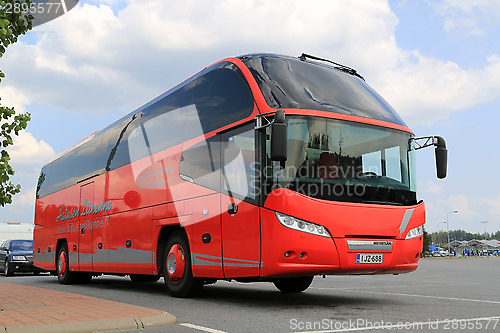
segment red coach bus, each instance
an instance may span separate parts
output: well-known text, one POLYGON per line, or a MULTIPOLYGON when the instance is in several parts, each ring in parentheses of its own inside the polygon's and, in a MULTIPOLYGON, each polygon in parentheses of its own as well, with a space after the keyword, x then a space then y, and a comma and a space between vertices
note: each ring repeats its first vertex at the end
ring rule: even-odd
POLYGON ((417 268, 423 242, 424 202, 416 200, 414 155, 416 149, 434 145, 439 179, 445 177, 447 152, 444 140, 439 137, 417 138, 393 109, 352 68, 304 54, 297 58, 268 54, 254 54, 220 60, 104 129, 95 133, 56 157, 42 169, 37 185, 34 240, 34 261, 37 266, 55 273, 62 284, 87 281, 100 274, 129 275, 132 281, 157 281, 162 275, 172 296, 185 297, 195 295, 203 285, 221 280, 273 282, 282 292, 299 292, 308 288, 315 275, 350 274, 395 274, 411 272, 417 268))

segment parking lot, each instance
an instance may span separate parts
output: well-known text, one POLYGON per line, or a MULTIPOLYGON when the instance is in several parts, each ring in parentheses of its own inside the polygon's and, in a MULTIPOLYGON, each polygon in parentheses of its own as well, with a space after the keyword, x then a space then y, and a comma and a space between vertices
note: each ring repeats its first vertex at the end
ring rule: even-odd
POLYGON ((244 284, 222 281, 206 287, 200 297, 192 299, 178 299, 170 297, 165 291, 162 280, 156 283, 134 284, 126 277, 101 277, 93 279, 89 285, 60 286, 55 277, 46 275, 37 276, 23 275, 0 279, 6 282, 23 284, 91 296, 166 311, 177 317, 178 323, 172 326, 141 331, 149 333, 160 332, 335 332, 371 331, 377 329, 406 332, 495 331, 500 333, 500 290, 498 286, 500 274, 500 258, 495 257, 454 259, 430 258, 421 260, 419 269, 415 272, 403 275, 353 276, 330 276, 325 278, 317 277, 310 288, 302 294, 288 295, 278 292, 271 284, 263 283, 244 284))

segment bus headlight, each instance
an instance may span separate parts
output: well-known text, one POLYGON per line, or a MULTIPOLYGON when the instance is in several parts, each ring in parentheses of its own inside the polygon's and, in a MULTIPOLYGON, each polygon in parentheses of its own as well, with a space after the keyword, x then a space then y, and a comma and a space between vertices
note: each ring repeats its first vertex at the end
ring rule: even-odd
POLYGON ((284 226, 295 230, 304 232, 324 237, 331 237, 329 233, 326 228, 320 225, 298 219, 278 212, 275 212, 277 218, 280 223, 284 226))
POLYGON ((406 240, 421 236, 422 234, 423 236, 423 226, 420 226, 410 230, 407 234, 406 238, 405 238, 406 240))

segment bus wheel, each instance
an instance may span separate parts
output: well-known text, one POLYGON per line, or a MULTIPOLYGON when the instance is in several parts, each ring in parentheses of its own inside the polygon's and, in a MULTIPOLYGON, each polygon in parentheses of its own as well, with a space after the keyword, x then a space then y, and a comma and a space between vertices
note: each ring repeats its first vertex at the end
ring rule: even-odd
POLYGON ((304 277, 299 277, 287 278, 277 279, 273 282, 277 289, 278 289, 282 292, 287 293, 298 293, 306 290, 311 284, 313 280, 314 276, 308 276, 304 277))
POLYGON ((136 283, 155 282, 159 280, 161 276, 157 275, 153 275, 135 274, 131 274, 130 277, 131 281, 135 283, 136 283))
POLYGON ((203 285, 203 280, 193 277, 192 272, 190 251, 188 241, 186 237, 182 231, 176 231, 171 235, 166 244, 165 253, 163 260, 163 267, 165 284, 173 297, 191 297, 196 295, 201 289, 203 285))
POLYGON ((64 285, 73 283, 75 278, 75 274, 69 270, 69 255, 68 248, 66 243, 63 243, 60 248, 57 256, 56 271, 59 283, 64 285))

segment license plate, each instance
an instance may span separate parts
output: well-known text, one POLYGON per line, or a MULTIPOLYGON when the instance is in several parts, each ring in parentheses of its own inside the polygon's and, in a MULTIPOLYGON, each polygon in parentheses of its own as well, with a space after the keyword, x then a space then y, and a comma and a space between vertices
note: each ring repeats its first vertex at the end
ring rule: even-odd
POLYGON ((382 264, 383 262, 383 254, 362 254, 358 253, 356 259, 356 263, 359 264, 382 264))

